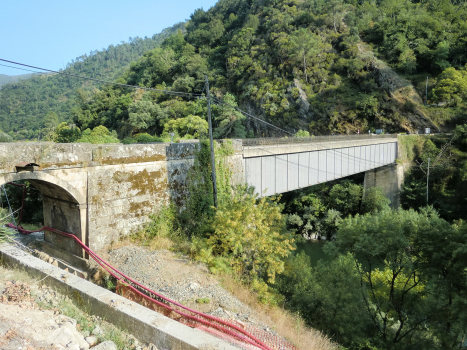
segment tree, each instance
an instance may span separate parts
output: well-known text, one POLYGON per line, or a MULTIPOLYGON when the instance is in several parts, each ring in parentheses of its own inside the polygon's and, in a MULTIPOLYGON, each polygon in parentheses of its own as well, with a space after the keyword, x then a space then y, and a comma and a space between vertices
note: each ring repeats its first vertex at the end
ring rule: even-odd
POLYGON ((304 28, 302 28, 293 33, 291 40, 294 46, 293 50, 294 56, 302 61, 303 65, 303 73, 305 77, 305 81, 308 83, 307 65, 307 57, 316 53, 319 51, 317 46, 320 40, 317 35, 304 28))
POLYGON ((461 70, 457 70, 452 67, 448 68, 438 77, 436 86, 433 90, 433 94, 434 98, 438 101, 447 101, 455 105, 459 103, 467 98, 467 67, 461 70))
POLYGON ((52 140, 55 142, 60 143, 72 143, 77 141, 81 136, 81 132, 79 128, 73 125, 70 125, 66 122, 62 122, 56 127, 55 131, 52 136, 52 140))
POLYGON ((173 132, 178 136, 183 138, 187 136, 191 138, 199 138, 207 135, 208 129, 208 122, 198 116, 190 115, 190 116, 173 120, 169 120, 164 126, 164 133, 169 133, 173 132))
POLYGON ((354 215, 358 213, 360 209, 360 203, 362 198, 362 194, 363 190, 361 185, 355 184, 349 181, 343 181, 342 183, 334 185, 329 193, 328 202, 329 200, 329 206, 337 210, 341 213, 343 217, 347 217, 349 215, 354 215))
POLYGON ((413 210, 385 210, 370 215, 350 217, 341 222, 334 245, 344 252, 350 252, 359 270, 362 285, 367 289, 363 295, 367 311, 377 335, 376 344, 380 341, 384 348, 407 349, 418 345, 426 349, 453 349, 457 347, 465 329, 465 312, 455 309, 456 305, 467 302, 465 295, 467 256, 463 242, 467 242, 467 237, 461 235, 466 231, 449 225, 431 207, 417 212, 413 210), (367 267, 357 265, 363 260, 367 267), (440 249, 443 244, 447 246, 440 249))
POLYGON ((162 119, 166 117, 166 115, 159 105, 150 101, 141 100, 131 104, 128 108, 129 118, 129 122, 132 127, 138 131, 145 130, 155 125, 158 119, 162 119))
POLYGON ((13 140, 11 136, 7 134, 0 130, 0 142, 12 142, 13 140))
POLYGON ((220 104, 218 108, 214 118, 217 125, 213 132, 213 136, 218 139, 227 138, 246 138, 246 132, 245 128, 242 123, 246 118, 243 114, 235 109, 237 106, 234 95, 227 92, 223 98, 224 103, 220 104))
POLYGON ((389 199, 384 195, 381 187, 373 187, 367 190, 366 190, 363 196, 362 204, 362 208, 361 213, 373 213, 383 211, 389 208, 390 203, 391 203, 389 199))
POLYGON ((286 308, 294 312, 298 312, 310 326, 321 331, 342 345, 359 344, 369 337, 366 333, 371 322, 366 310, 363 296, 366 291, 362 289, 361 277, 351 254, 338 255, 330 263, 318 262, 317 267, 311 267, 310 258, 302 252, 289 258, 286 262, 284 273, 278 277, 275 287, 284 295, 286 308))
POLYGON ((282 207, 276 201, 265 198, 258 199, 252 192, 238 188, 230 200, 221 202, 212 222, 213 233, 205 240, 206 244, 212 255, 227 258, 232 268, 239 274, 245 276, 247 280, 252 281, 258 279, 273 284, 277 275, 284 271, 284 260, 294 248, 293 244, 294 240, 286 231, 285 218, 281 213, 282 207))
POLYGON ((54 112, 48 112, 45 117, 44 120, 44 127, 49 130, 53 130, 59 124, 59 120, 58 115, 54 112))
POLYGON ((117 136, 115 131, 111 132, 104 126, 98 126, 91 131, 89 128, 83 131, 80 138, 75 142, 84 143, 100 144, 111 143, 118 143, 120 142, 117 136))

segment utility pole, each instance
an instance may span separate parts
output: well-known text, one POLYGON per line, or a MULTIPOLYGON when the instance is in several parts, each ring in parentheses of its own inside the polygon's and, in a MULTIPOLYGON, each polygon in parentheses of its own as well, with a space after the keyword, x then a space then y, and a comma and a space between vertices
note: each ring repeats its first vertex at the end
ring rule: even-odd
POLYGON ((425 105, 427 105, 427 100, 428 102, 427 98, 428 86, 428 78, 427 76, 426 87, 426 92, 425 105))
POLYGON ((210 145, 211 153, 212 175, 213 189, 213 193, 214 205, 217 209, 218 206, 217 199, 217 187, 216 178, 215 159, 214 148, 212 128, 211 111, 211 100, 210 96, 209 83, 207 75, 205 75, 206 84, 207 98, 207 106, 209 130, 210 145))
POLYGON ((429 174, 430 164, 430 158, 428 158, 427 176, 427 183, 426 196, 427 206, 429 203, 429 176, 430 172, 429 174))

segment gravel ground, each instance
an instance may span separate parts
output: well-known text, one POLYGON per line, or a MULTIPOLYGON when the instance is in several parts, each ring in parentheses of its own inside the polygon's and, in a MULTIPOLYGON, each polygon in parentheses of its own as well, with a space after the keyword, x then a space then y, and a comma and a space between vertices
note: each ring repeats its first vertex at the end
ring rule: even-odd
MULTIPOLYGON (((128 245, 117 249, 113 249, 103 256, 107 261, 122 272, 158 293, 193 309, 228 320, 234 320, 246 325, 250 325, 275 335, 278 335, 271 327, 259 321, 255 318, 251 309, 222 287, 219 282, 208 270, 204 264, 195 262, 178 254, 165 250, 157 250, 153 251, 141 246, 128 245)), ((43 233, 37 233, 30 235, 20 235, 15 238, 27 246, 34 247, 37 242, 43 240, 43 233)))
POLYGON ((151 251, 144 247, 136 246, 126 246, 121 248, 110 250, 108 254, 108 261, 119 270, 158 293, 189 307, 208 314, 226 319, 233 319, 273 333, 268 326, 261 323, 254 318, 249 307, 241 302, 230 293, 224 289, 208 270, 204 264, 197 263, 166 250, 151 251))

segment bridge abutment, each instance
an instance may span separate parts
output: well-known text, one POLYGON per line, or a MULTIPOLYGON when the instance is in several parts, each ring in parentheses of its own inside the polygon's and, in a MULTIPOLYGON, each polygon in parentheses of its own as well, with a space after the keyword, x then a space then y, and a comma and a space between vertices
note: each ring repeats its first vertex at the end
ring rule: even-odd
POLYGON ((391 207, 397 209, 400 205, 400 192, 404 178, 404 169, 402 165, 395 163, 370 170, 365 172, 364 185, 364 189, 365 193, 369 188, 378 187, 382 188, 383 193, 391 202, 391 207))

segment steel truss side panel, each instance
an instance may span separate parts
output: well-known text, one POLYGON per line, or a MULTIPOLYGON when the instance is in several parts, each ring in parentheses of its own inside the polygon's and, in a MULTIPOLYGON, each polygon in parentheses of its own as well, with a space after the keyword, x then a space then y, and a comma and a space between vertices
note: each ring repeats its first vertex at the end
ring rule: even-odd
POLYGON ((336 178, 340 178, 344 176, 343 173, 342 169, 343 167, 343 149, 341 148, 337 149, 335 149, 334 156, 335 160, 334 165, 335 163, 335 176, 336 178))
POLYGON ((318 151, 317 150, 319 159, 318 158, 319 170, 318 179, 318 183, 321 183, 326 182, 327 167, 327 163, 326 152, 325 150, 322 151, 318 151))
POLYGON ((310 176, 309 177, 310 165, 309 163, 310 159, 310 152, 302 152, 304 153, 299 153, 299 186, 300 188, 309 186, 310 184, 309 180, 310 176))
POLYGON ((388 154, 389 149, 388 144, 383 144, 382 147, 382 160, 385 165, 389 163, 389 152, 388 154))
POLYGON ((246 182, 249 186, 253 186, 255 189, 255 193, 261 194, 261 188, 262 190, 261 181, 261 157, 256 157, 250 158, 245 159, 245 174, 246 182))
POLYGON ((310 158, 309 163, 310 167, 309 174, 309 183, 310 185, 314 185, 319 183, 319 173, 320 169, 319 158, 319 152, 317 151, 312 151, 314 152, 309 152, 309 156, 310 158))
POLYGON ((265 196, 270 196, 276 194, 276 156, 264 156, 266 157, 261 157, 262 161, 262 176, 261 180, 262 186, 262 194, 265 196))
POLYGON ((376 146, 375 144, 375 167, 379 167, 383 165, 384 165, 382 158, 382 155, 383 149, 381 144, 377 144, 376 146))
POLYGON ((363 146, 360 146, 356 148, 356 155, 358 156, 357 161, 358 166, 357 168, 358 172, 360 172, 364 171, 365 167, 365 161, 366 163, 364 150, 363 146))
POLYGON ((336 179, 335 168, 335 150, 327 150, 326 153, 327 161, 326 177, 327 181, 329 181, 335 179, 336 179))
POLYGON ((275 176, 276 180, 276 193, 283 193, 289 191, 287 190, 288 180, 288 162, 287 155, 277 155, 276 158, 276 166, 275 170, 276 172, 275 176))
POLYGON ((356 174, 354 173, 358 172, 358 163, 355 156, 355 147, 352 147, 348 148, 348 155, 349 175, 356 174))
POLYGON ((371 148, 368 144, 368 146, 363 146, 362 151, 362 152, 364 155, 364 166, 363 170, 366 171, 372 168, 371 155, 371 148))
POLYGON ((391 163, 396 161, 397 156, 398 156, 397 152, 397 148, 398 146, 397 142, 390 144, 392 145, 390 154, 391 156, 392 157, 390 159, 391 163))
POLYGON ((341 153, 342 163, 342 176, 344 177, 350 175, 350 171, 349 169, 350 165, 349 154, 349 148, 344 148, 340 149, 341 153))
POLYGON ((288 154, 288 191, 294 190, 299 188, 299 154, 297 153, 291 153, 293 154, 288 154))
POLYGON ((369 169, 373 169, 373 168, 377 167, 375 160, 376 154, 376 145, 370 145, 370 154, 369 158, 370 162, 369 165, 369 169))

